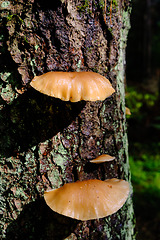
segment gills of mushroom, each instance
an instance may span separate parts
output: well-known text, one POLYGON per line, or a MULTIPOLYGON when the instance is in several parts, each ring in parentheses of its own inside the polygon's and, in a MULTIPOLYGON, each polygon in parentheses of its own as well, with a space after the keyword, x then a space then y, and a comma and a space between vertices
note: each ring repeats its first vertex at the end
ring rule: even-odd
POLYGON ((92 160, 90 160, 90 163, 96 163, 97 164, 107 162, 112 161, 116 158, 107 154, 103 154, 101 155, 96 158, 92 160))
POLYGON ((68 183, 57 189, 52 190, 44 193, 44 197, 47 204, 52 210, 60 214, 76 219, 84 221, 85 220, 97 219, 105 217, 114 213, 118 211, 122 207, 126 200, 129 194, 129 184, 127 181, 114 178, 103 181, 95 179, 89 180, 79 181, 72 183, 68 183))
POLYGON ((49 72, 42 75, 34 77, 30 84, 31 86, 37 90, 42 93, 56 98, 60 98, 61 100, 66 101, 77 102, 83 100, 88 101, 92 101, 103 100, 112 95, 115 91, 112 86, 109 80, 107 79, 103 76, 97 73, 93 72, 49 72))

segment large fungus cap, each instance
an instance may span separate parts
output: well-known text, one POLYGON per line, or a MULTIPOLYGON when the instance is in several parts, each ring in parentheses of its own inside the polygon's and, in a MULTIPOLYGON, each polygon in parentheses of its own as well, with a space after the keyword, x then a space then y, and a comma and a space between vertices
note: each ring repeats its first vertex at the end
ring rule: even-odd
POLYGON ((116 158, 114 157, 113 157, 107 154, 103 154, 101 155, 96 158, 92 160, 89 161, 92 163, 96 163, 97 164, 106 162, 111 161, 112 161, 116 158))
POLYGON ((115 91, 112 86, 108 79, 107 79, 103 76, 97 73, 93 72, 50 72, 43 74, 44 75, 34 77, 30 84, 32 87, 44 94, 54 97, 59 98, 64 101, 68 101, 75 102, 82 100, 91 101, 103 100, 111 95, 115 92, 115 91))
POLYGON ((129 194, 129 183, 124 180, 120 180, 115 178, 103 181, 94 179, 92 180, 78 181, 74 183, 68 183, 61 187, 57 189, 49 191, 44 193, 44 197, 47 204, 52 210, 66 216, 80 220, 88 220, 102 218, 112 214, 119 210, 125 202, 129 194))

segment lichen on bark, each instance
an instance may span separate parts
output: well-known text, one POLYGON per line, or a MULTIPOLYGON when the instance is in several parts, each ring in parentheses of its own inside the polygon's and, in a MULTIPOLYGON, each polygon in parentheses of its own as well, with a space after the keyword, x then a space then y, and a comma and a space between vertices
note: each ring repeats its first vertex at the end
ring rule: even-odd
POLYGON ((1 86, 1 101, 0 126, 2 134, 0 138, 1 144, 0 148, 1 160, 2 183, 1 214, 2 237, 8 239, 38 239, 134 239, 134 231, 132 201, 130 196, 123 208, 116 213, 106 218, 82 222, 62 216, 51 211, 46 205, 43 199, 43 194, 45 190, 58 187, 68 182, 93 178, 104 179, 113 177, 122 178, 130 181, 126 129, 124 90, 124 69, 125 51, 129 22, 129 1, 117 1, 111 12, 112 1, 107 1, 106 10, 102 1, 86 1, 86 5, 82 5, 82 1, 58 1, 53 4, 51 0, 47 5, 43 0, 36 1, 32 0, 28 1, 18 0, 20 1, 0 1, 2 21, 0 23, 2 27, 1 48, 1 86), (116 94, 102 102, 86 102, 82 101, 78 103, 62 102, 61 100, 42 95, 29 87, 29 82, 34 76, 50 70, 57 71, 96 71, 108 78, 116 90, 116 94), (92 166, 88 161, 105 152, 116 157, 113 163, 106 163, 99 166, 92 166), (8 91, 8 99, 4 93, 7 84, 12 87, 8 91))

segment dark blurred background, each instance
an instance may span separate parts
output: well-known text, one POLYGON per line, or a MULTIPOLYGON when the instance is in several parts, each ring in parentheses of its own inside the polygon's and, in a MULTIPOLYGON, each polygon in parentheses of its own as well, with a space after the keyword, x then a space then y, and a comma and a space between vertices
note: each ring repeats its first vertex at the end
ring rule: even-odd
POLYGON ((160 240, 160 0, 132 0, 131 28, 129 32, 127 52, 126 79, 126 106, 131 110, 131 115, 127 116, 128 127, 129 149, 131 171, 134 190, 134 204, 136 219, 136 224, 137 240, 160 240))

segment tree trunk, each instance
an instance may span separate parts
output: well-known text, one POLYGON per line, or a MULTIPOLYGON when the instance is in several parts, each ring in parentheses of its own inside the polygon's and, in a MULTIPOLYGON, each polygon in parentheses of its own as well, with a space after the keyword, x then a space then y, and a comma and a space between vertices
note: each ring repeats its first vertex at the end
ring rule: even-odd
POLYGON ((44 240, 77 239, 123 239, 127 240, 134 239, 134 218, 132 202, 132 186, 130 192, 130 196, 125 204, 117 213, 105 218, 86 221, 80 221, 59 215, 51 210, 46 204, 43 198, 44 191, 59 187, 65 183, 80 180, 96 178, 102 180, 114 177, 130 181, 130 175, 128 159, 128 148, 126 128, 124 79, 125 63, 125 50, 129 27, 130 7, 130 0, 123 1, 87 0, 59 0, 55 1, 33 0, 26 1, 22 0, 15 1, 0 1, 1 11, 1 27, 0 46, 1 50, 0 63, 0 87, 1 91, 0 108, 0 125, 1 133, 0 137, 1 171, 1 212, 2 239, 40 239, 44 240), (29 83, 35 75, 40 75, 48 71, 92 71, 100 73, 109 79, 117 92, 104 101, 90 102, 83 101, 76 103, 64 102, 58 99, 49 97, 38 92, 31 88, 29 83), (88 161, 104 153, 115 156, 115 161, 93 166, 88 161))

